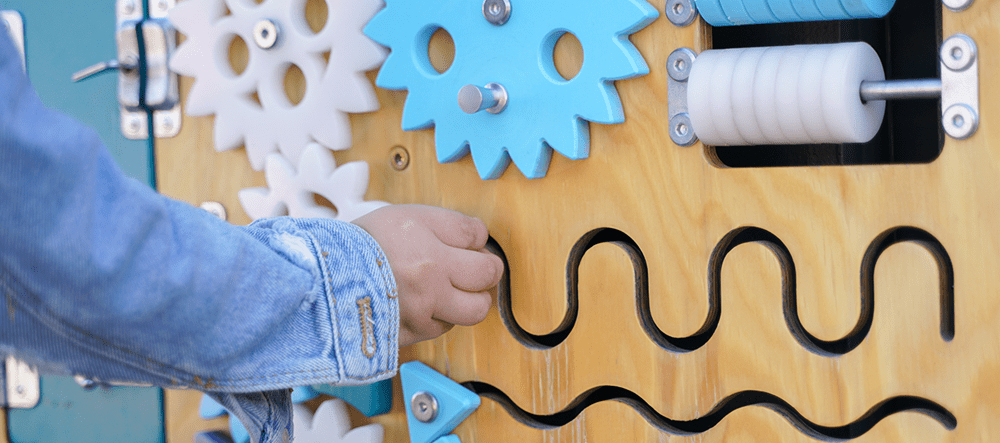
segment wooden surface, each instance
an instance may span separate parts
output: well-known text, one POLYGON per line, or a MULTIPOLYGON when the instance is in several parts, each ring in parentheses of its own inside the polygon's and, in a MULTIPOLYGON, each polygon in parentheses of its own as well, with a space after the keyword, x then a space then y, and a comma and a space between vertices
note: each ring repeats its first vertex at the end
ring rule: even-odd
MULTIPOLYGON (((336 154, 337 162, 368 160, 372 175, 367 199, 443 206, 483 218, 509 261, 513 316, 524 329, 538 335, 555 330, 567 312, 567 263, 575 244, 593 229, 610 228, 626 233, 639 248, 648 267, 649 312, 657 327, 669 336, 688 337, 700 329, 709 313, 710 269, 718 265, 721 317, 708 343, 690 352, 669 351, 652 341, 637 317, 634 257, 616 243, 599 243, 579 258, 579 316, 567 340, 548 350, 529 349, 515 339, 495 308, 485 322, 474 327, 458 327, 441 338, 403 350, 402 360, 420 359, 456 381, 480 381, 499 388, 524 410, 543 415, 558 412, 587 390, 604 384, 633 391, 659 413, 673 420, 692 420, 709 414, 724 398, 742 391, 762 391, 779 397, 807 419, 824 426, 847 426, 884 400, 901 395, 918 396, 942 405, 958 419, 952 431, 927 415, 911 411, 889 415, 857 440, 866 442, 899 441, 967 442, 995 440, 1000 434, 1000 377, 1000 285, 995 275, 1000 263, 998 215, 1000 160, 991 123, 1000 116, 998 84, 988 80, 999 62, 994 58, 1000 2, 980 0, 964 13, 943 12, 944 37, 963 31, 978 42, 980 51, 981 123, 977 134, 966 142, 947 139, 941 157, 926 165, 722 169, 712 165, 702 145, 683 148, 671 144, 667 131, 666 57, 675 47, 709 48, 702 27, 675 28, 663 17, 631 38, 650 65, 650 75, 617 83, 627 119, 623 125, 591 125, 591 156, 574 162, 555 154, 546 178, 528 181, 512 166, 498 181, 480 181, 469 157, 452 164, 437 164, 432 131, 402 132, 399 123, 406 92, 378 90, 381 111, 351 116, 354 147, 336 154), (842 355, 824 355, 807 349, 788 328, 783 306, 783 275, 790 267, 759 242, 735 246, 721 264, 712 259, 715 248, 735 229, 753 226, 768 231, 781 241, 793 259, 798 315, 804 330, 822 340, 835 340, 850 334, 861 314, 863 257, 877 237, 895 227, 916 227, 936 238, 950 257, 954 279, 954 339, 942 337, 939 268, 934 255, 913 241, 890 245, 874 264, 873 326, 857 347, 842 355), (403 172, 391 168, 389 151, 398 145, 409 151, 411 163, 403 172)), ((595 403, 563 427, 545 430, 521 425, 494 400, 484 398, 482 406, 456 430, 463 442, 640 441, 815 441, 773 410, 758 405, 737 409, 702 434, 675 437, 649 424, 631 405, 610 401, 595 403)), ((235 196, 240 188, 264 185, 262 173, 251 171, 243 151, 216 153, 212 148, 212 118, 185 117, 181 134, 156 144, 161 192, 197 205, 206 200, 222 201, 235 224, 248 223, 235 196)), ((167 393, 168 442, 185 442, 204 423, 180 416, 197 404, 194 396, 167 393)), ((386 442, 408 441, 399 395, 392 413, 373 420, 387 425, 386 442)), ((559 58, 580 57, 571 48, 559 51, 559 58)))

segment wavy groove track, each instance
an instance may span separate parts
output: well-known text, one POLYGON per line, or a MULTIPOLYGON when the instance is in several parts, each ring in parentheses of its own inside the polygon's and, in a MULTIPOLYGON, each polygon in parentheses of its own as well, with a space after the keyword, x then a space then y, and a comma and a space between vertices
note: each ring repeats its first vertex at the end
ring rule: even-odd
POLYGON ((708 315, 701 328, 689 337, 674 337, 664 333, 655 323, 650 309, 649 274, 647 262, 638 245, 625 233, 610 228, 596 229, 583 236, 572 248, 567 265, 566 283, 567 289, 567 311, 561 323, 551 333, 540 335, 531 334, 521 327, 514 316, 511 306, 511 286, 507 258, 498 244, 491 240, 488 247, 503 259, 508 268, 498 288, 498 302, 501 318, 511 334, 525 346, 536 349, 548 349, 561 343, 568 337, 576 321, 579 308, 578 285, 580 264, 587 251, 598 244, 611 243, 623 249, 629 256, 634 268, 637 315, 646 334, 662 348, 676 352, 691 352, 703 346, 713 335, 720 321, 722 308, 721 270, 727 254, 737 246, 747 243, 757 243, 769 249, 781 264, 783 309, 787 327, 798 342, 808 349, 822 355, 842 355, 856 348, 866 337, 872 326, 874 311, 874 273, 877 260, 887 248, 900 242, 909 242, 922 246, 933 256, 938 265, 940 300, 940 330, 943 340, 950 341, 954 336, 954 272, 951 261, 943 245, 928 232, 912 227, 898 227, 887 230, 872 241, 862 258, 860 273, 860 313, 855 327, 843 338, 828 341, 817 338, 802 325, 798 314, 795 265, 789 250, 775 235, 758 227, 741 227, 730 232, 715 246, 708 265, 708 315))
POLYGON ((550 415, 539 415, 528 412, 516 405, 504 392, 487 383, 471 381, 461 384, 481 396, 495 400, 514 418, 525 425, 541 429, 551 429, 567 425, 590 406, 603 401, 617 401, 630 406, 649 423, 663 432, 679 435, 690 435, 702 433, 715 426, 731 413, 743 407, 760 406, 770 409, 782 416, 801 432, 816 439, 827 440, 847 440, 856 438, 864 434, 885 418, 901 412, 919 412, 937 421, 945 428, 952 431, 957 425, 957 418, 942 406, 930 400, 912 396, 896 396, 878 403, 853 422, 839 426, 826 426, 817 424, 807 419, 787 402, 772 394, 758 391, 744 391, 733 394, 720 401, 711 411, 702 417, 692 420, 673 420, 659 413, 637 394, 623 388, 611 386, 602 386, 591 389, 578 396, 565 409, 550 415))

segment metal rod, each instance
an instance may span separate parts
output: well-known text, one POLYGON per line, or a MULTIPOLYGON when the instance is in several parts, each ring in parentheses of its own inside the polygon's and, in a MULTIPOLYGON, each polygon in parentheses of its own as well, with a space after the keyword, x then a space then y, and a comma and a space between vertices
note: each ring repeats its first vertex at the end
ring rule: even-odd
POLYGON ((860 94, 863 102, 875 100, 929 99, 936 99, 941 96, 942 84, 940 79, 910 79, 908 80, 862 81, 860 88, 860 94))

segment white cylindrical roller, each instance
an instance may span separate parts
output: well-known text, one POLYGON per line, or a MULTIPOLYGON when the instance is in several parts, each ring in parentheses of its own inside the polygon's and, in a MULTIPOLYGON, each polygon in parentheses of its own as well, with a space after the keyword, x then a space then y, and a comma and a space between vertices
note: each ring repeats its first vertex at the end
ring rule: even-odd
POLYGON ((688 81, 688 109, 693 131, 707 145, 732 145, 857 143, 869 141, 881 127, 885 106, 883 101, 861 102, 860 83, 865 80, 884 81, 884 72, 876 52, 865 42, 822 45, 807 45, 761 48, 714 50, 705 51, 695 59, 688 81))

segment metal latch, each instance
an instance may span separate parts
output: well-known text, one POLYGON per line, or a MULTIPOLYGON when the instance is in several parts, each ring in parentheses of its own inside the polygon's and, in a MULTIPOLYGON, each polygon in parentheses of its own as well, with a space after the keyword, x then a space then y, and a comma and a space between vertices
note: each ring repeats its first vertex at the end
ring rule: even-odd
POLYGON ((180 130, 181 116, 179 98, 178 76, 168 69, 169 58, 176 48, 177 33, 167 18, 167 12, 175 5, 175 0, 163 0, 149 1, 149 18, 145 20, 141 0, 116 0, 116 31, 117 59, 96 64, 73 74, 73 81, 79 81, 97 74, 114 70, 118 72, 118 97, 121 113, 121 129, 126 138, 138 141, 149 137, 147 112, 152 112, 154 136, 160 138, 176 136, 180 130))
POLYGON ((6 402, 5 406, 9 408, 26 409, 34 408, 38 403, 40 399, 40 385, 38 372, 25 363, 12 357, 8 356, 5 363, 6 402))

